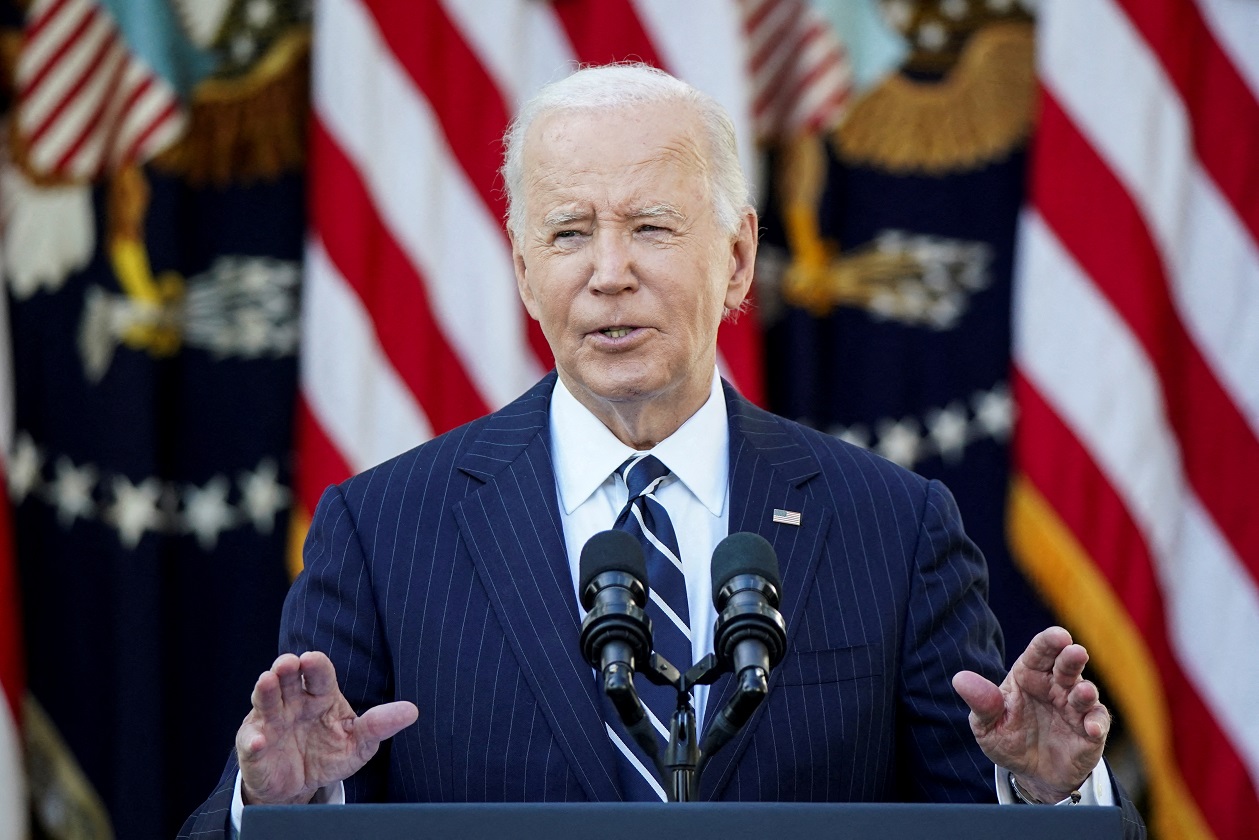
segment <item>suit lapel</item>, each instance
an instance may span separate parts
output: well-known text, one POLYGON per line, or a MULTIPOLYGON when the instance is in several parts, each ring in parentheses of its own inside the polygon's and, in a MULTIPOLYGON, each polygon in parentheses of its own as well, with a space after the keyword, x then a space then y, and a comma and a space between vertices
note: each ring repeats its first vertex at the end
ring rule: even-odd
POLYGON ((549 447, 549 403, 556 376, 552 373, 519 400, 491 416, 459 464, 460 469, 486 483, 455 506, 455 514, 480 578, 522 670, 574 774, 592 801, 620 799, 615 758, 596 694, 593 672, 580 653, 578 612, 562 530, 549 447))
MULTIPOLYGON (((783 429, 782 420, 751 405, 726 385, 726 395, 730 421, 730 510, 729 532, 751 531, 765 538, 774 547, 780 566, 782 589, 780 609, 787 623, 789 650, 797 633, 806 595, 812 587, 823 543, 832 516, 829 507, 811 498, 805 487, 821 470, 813 453, 783 429), (800 525, 774 523, 774 511, 779 509, 800 514, 800 525)), ((728 784, 739 759, 764 715, 760 709, 749 721, 745 728, 712 759, 702 779, 700 799, 717 799, 728 784)), ((733 678, 727 674, 710 688, 705 719, 709 722, 733 695, 733 678)), ((771 673, 769 701, 777 687, 776 674, 771 673)))

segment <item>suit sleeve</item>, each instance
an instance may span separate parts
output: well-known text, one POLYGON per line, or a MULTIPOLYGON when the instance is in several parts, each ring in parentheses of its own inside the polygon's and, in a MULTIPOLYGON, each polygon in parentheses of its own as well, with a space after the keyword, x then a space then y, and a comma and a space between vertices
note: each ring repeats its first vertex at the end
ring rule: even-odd
MULTIPOLYGON (((323 651, 334 665, 340 689, 357 714, 395 698, 389 652, 381 627, 369 560, 355 516, 339 486, 327 488, 317 507, 303 550, 304 569, 285 600, 280 632, 279 651, 299 654, 313 650, 323 651)), ((369 764, 346 781, 346 802, 373 802, 385 799, 384 771, 387 765, 390 741, 385 741, 369 764)))
POLYGON ((217 785, 206 801, 186 820, 177 836, 177 840, 225 840, 230 837, 230 813, 238 767, 234 747, 229 756, 226 767, 217 785))
MULTIPOLYGON (((392 699, 392 677, 375 607, 370 571, 354 518, 339 487, 330 487, 319 501, 303 551, 305 568, 286 597, 280 632, 279 651, 299 654, 311 650, 323 650, 333 663, 342 692, 358 714, 373 706, 392 699)), ((178 837, 199 840, 223 840, 229 836, 230 809, 238 766, 233 749, 218 785, 203 805, 187 819, 178 837)), ((386 741, 370 763, 346 782, 346 802, 379 801, 384 798, 384 774, 390 745, 386 741)), ((261 662, 259 671, 270 666, 261 662)))
MULTIPOLYGON (((930 801, 996 801, 992 781, 993 765, 980 750, 970 730, 967 707, 950 685, 952 676, 962 669, 974 670, 998 684, 1005 676, 1000 628, 987 603, 987 570, 983 555, 964 533, 959 511, 948 489, 938 482, 929 483, 916 550, 909 616, 905 641, 902 695, 902 741, 908 752, 907 773, 902 782, 907 788, 906 799, 930 801)), ((1110 778, 1122 811, 1125 840, 1144 840, 1147 831, 1135 805, 1111 774, 1110 778)))
POLYGON ((1121 808, 1125 840, 1147 840, 1147 831, 1143 818, 1126 791, 1112 772, 1107 768, 1110 781, 1116 794, 1117 804, 1121 808))
POLYGON ((901 795, 907 801, 959 802, 996 802, 991 764, 979 748, 968 725, 969 709, 951 687, 952 675, 963 669, 973 670, 998 683, 1004 675, 1000 626, 987 604, 987 567, 981 552, 965 534, 958 509, 949 491, 939 481, 927 484, 914 551, 910 597, 901 655, 902 668, 899 689, 898 745, 901 795))

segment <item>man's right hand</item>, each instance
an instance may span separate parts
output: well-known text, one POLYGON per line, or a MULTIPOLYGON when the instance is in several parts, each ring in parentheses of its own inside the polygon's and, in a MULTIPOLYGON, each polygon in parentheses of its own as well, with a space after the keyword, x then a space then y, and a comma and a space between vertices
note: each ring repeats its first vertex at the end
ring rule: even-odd
POLYGON ((253 707, 237 732, 236 745, 245 804, 294 804, 310 802, 320 788, 340 782, 357 772, 376 752, 380 743, 418 719, 418 707, 407 701, 384 703, 358 717, 338 687, 334 666, 323 652, 308 652, 301 655, 283 654, 258 679, 251 697, 253 707))

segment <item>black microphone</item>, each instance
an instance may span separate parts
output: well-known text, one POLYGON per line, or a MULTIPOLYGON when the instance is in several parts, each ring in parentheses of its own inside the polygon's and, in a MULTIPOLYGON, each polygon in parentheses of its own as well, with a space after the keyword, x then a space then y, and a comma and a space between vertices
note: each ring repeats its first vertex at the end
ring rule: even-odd
POLYGON ((782 660, 786 645, 786 624, 778 609, 781 586, 778 562, 773 548, 765 539, 754 533, 740 532, 729 536, 720 542, 714 552, 711 565, 713 597, 719 616, 715 629, 714 650, 719 660, 728 663, 737 676, 752 667, 760 668, 765 674, 782 660))
POLYGON ((621 684, 630 677, 637 663, 647 662, 651 651, 651 624, 644 610, 647 602, 647 570, 641 544, 626 531, 609 530, 594 534, 582 549, 579 566, 579 587, 581 604, 588 612, 581 625, 580 642, 585 659, 605 676, 605 684, 621 684))
POLYGON ((609 530, 593 535, 582 549, 579 565, 579 587, 581 604, 588 612, 581 626, 580 643, 585 659, 602 674, 602 689, 612 703, 627 731, 648 757, 661 779, 656 735, 633 683, 633 673, 638 663, 647 663, 651 653, 651 622, 645 611, 648 594, 646 561, 639 541, 625 531, 609 530))
POLYGON ((702 765, 744 726, 768 693, 769 670, 781 661, 786 649, 786 624, 778 608, 781 586, 778 562, 772 546, 757 534, 742 532, 725 537, 714 550, 711 566, 713 599, 719 614, 714 633, 714 653, 719 663, 735 674, 736 692, 726 706, 715 715, 700 746, 703 754, 702 765))

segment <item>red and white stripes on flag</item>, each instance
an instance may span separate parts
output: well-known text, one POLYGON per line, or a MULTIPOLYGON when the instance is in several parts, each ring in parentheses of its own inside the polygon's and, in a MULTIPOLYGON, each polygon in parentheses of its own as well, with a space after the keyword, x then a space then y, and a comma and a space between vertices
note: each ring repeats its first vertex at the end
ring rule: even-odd
POLYGON ((1254 485, 1259 472, 1259 153, 1259 4, 1237 0, 1092 0, 1041 4, 1037 45, 1042 104, 1033 156, 1030 206, 1021 225, 1015 304, 1016 475, 1011 524, 1017 553, 1073 631, 1088 645, 1124 726, 1136 739, 1150 774, 1153 826, 1161 837, 1249 838, 1259 823, 1259 523, 1254 485))
MULTIPOLYGON (((519 302, 504 226, 505 200, 499 175, 502 134, 516 108, 543 84, 571 72, 575 64, 637 59, 663 67, 712 94, 734 114, 747 162, 751 157, 741 21, 735 0, 323 0, 316 5, 310 179, 311 226, 305 283, 297 489, 299 504, 310 512, 324 487, 506 403, 531 386, 553 363, 544 339, 519 302)), ((753 318, 722 326, 719 342, 722 369, 750 399, 761 399, 759 337, 753 318)))
POLYGON ((843 45, 826 19, 806 0, 739 0, 748 40, 748 67, 752 89, 752 118, 756 136, 765 141, 783 141, 833 128, 841 120, 852 86, 852 74, 843 45))
POLYGON ((186 119, 172 87, 132 53, 108 11, 96 0, 33 0, 27 12, 24 39, 15 70, 18 136, 28 165, 35 174, 88 181, 119 166, 149 158, 180 137, 186 119))

